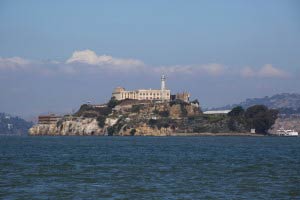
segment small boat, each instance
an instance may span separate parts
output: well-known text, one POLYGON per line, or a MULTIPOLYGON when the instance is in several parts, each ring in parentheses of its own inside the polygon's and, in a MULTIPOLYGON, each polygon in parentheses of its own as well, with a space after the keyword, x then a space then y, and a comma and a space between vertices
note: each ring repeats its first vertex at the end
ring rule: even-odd
POLYGON ((280 136, 298 136, 298 132, 297 132, 294 130, 287 130, 283 128, 279 128, 281 129, 277 130, 277 134, 280 136))

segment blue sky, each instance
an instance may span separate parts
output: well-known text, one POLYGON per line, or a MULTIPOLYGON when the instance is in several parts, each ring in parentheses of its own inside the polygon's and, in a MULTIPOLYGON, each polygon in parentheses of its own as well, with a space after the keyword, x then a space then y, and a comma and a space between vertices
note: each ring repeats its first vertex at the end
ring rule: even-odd
POLYGON ((204 107, 219 106, 238 102, 249 97, 260 97, 282 92, 300 92, 300 3, 296 0, 260 0, 244 1, 240 0, 190 1, 75 1, 27 1, 1 0, 0 5, 0 110, 25 117, 48 112, 69 112, 87 100, 102 102, 108 99, 113 88, 120 85, 130 89, 159 87, 159 75, 165 72, 168 77, 168 87, 175 92, 185 90, 192 92, 192 98, 198 98, 204 107))

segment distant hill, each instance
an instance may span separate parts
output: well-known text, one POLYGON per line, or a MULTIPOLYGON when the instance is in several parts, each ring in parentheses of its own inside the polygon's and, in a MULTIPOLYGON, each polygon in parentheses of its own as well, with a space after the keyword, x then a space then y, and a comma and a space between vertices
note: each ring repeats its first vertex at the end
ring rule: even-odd
POLYGON ((17 135, 26 134, 28 133, 28 129, 34 124, 32 122, 28 122, 23 119, 18 117, 14 117, 9 115, 5 113, 0 113, 0 135, 4 135, 2 134, 9 135, 17 135))
POLYGON ((280 94, 277 94, 270 97, 267 96, 262 98, 250 98, 238 104, 229 105, 222 107, 216 108, 212 108, 218 110, 232 109, 233 107, 240 106, 246 108, 250 107, 254 105, 264 105, 270 108, 277 109, 283 114, 299 114, 300 112, 300 94, 290 93, 284 93, 280 94))

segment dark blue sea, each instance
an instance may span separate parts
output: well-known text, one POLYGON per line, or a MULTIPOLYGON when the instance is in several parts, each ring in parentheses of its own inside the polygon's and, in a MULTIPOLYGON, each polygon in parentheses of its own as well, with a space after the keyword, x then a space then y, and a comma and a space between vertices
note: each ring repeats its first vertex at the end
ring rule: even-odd
POLYGON ((0 199, 300 199, 300 138, 274 137, 36 137, 0 136, 0 199))

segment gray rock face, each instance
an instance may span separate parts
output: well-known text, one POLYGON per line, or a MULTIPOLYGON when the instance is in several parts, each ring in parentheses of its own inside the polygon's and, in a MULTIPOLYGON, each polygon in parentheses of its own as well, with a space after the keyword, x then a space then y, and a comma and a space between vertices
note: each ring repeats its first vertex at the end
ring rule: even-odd
POLYGON ((29 129, 29 135, 82 135, 104 135, 103 129, 98 126, 98 121, 94 118, 79 118, 73 117, 75 118, 71 118, 63 119, 54 124, 38 124, 29 129))

